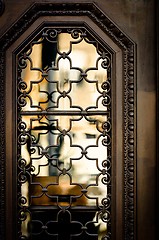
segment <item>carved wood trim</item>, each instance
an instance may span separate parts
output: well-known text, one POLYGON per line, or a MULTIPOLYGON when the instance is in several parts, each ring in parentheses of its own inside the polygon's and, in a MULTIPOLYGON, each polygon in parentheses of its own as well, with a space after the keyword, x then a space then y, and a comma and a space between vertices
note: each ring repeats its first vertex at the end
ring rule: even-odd
POLYGON ((5 112, 5 57, 4 52, 1 52, 0 50, 0 102, 1 100, 0 109, 0 114, 1 112, 0 121, 0 239, 6 239, 4 238, 5 230, 4 222, 5 220, 5 117, 6 119, 5 112))
MULTIPOLYGON (((4 223, 5 217, 5 129, 5 93, 5 52, 10 45, 23 33, 24 33, 35 20, 41 16, 48 16, 52 15, 57 16, 87 16, 115 42, 123 51, 123 60, 124 66, 123 70, 124 74, 124 86, 123 99, 124 115, 123 114, 124 134, 124 184, 124 240, 131 240, 135 239, 135 205, 136 203, 135 198, 136 194, 135 193, 136 189, 135 184, 135 163, 136 155, 135 140, 136 136, 135 131, 135 114, 135 95, 136 97, 135 84, 135 46, 134 42, 125 35, 96 5, 92 3, 66 3, 62 4, 50 3, 36 3, 29 8, 12 26, 0 39, 0 97, 1 101, 0 108, 1 115, 0 122, 0 149, 1 153, 0 164, 0 181, 1 185, 0 190, 0 209, 1 213, 0 220, 0 239, 5 239, 4 223)), ((4 3, 1 0, 0 3, 4 3)), ((2 12, 0 7, 0 13, 2 12)))

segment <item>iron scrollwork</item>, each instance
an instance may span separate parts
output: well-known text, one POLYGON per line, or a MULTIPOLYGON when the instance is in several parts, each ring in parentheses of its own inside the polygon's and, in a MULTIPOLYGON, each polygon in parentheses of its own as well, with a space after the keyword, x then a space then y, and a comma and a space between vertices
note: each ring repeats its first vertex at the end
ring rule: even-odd
POLYGON ((65 229, 67 224, 70 232, 64 231, 65 234, 82 238, 94 237, 98 234, 108 238, 111 234, 110 230, 111 220, 111 100, 111 64, 112 60, 111 53, 100 45, 89 33, 86 29, 81 27, 77 28, 70 27, 68 28, 46 27, 40 32, 36 38, 31 41, 28 47, 17 55, 18 60, 17 65, 17 80, 18 85, 17 98, 19 119, 17 124, 18 135, 17 139, 18 143, 18 184, 20 185, 18 196, 20 196, 19 203, 19 220, 22 226, 18 231, 23 233, 19 237, 28 237, 24 233, 24 222, 31 224, 33 230, 27 233, 33 238, 37 236, 61 236, 61 232, 58 228, 65 229), (47 224, 45 224, 41 216, 34 210, 34 206, 41 206, 45 205, 45 212, 47 219, 47 224), (85 206, 85 213, 87 217, 83 214, 83 220, 80 219, 77 211, 81 206, 85 206), (56 221, 47 214, 48 206, 54 206, 54 210, 52 209, 53 216, 56 215, 56 221), (49 56, 47 53, 46 47, 50 47, 49 56), (102 223, 105 230, 99 230, 102 223), (52 231, 53 227, 57 226, 57 231, 52 231), (85 54, 85 49, 89 50, 89 54, 85 54), (29 189, 24 185, 29 184, 29 189), (21 192, 28 192, 25 195, 21 192), (67 219, 63 222, 63 218, 67 219), (73 225, 73 233, 71 231, 73 225))

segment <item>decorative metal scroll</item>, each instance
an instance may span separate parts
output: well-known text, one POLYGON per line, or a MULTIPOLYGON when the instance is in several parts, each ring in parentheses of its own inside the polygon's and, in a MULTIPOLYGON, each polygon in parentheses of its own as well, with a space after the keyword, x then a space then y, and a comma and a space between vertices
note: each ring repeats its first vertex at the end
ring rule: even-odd
POLYGON ((101 239, 109 239, 111 234, 111 128, 111 65, 112 57, 111 53, 97 42, 85 28, 50 28, 45 27, 17 57, 17 74, 18 88, 17 92, 18 116, 18 131, 17 135, 18 143, 18 205, 19 239, 101 239))

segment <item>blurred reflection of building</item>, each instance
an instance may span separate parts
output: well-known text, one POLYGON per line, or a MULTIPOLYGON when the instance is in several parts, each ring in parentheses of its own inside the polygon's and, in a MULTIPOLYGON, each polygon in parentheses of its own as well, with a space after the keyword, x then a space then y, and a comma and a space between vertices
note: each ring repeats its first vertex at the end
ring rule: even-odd
MULTIPOLYGON (((97 99, 100 95, 96 87, 96 81, 98 81, 98 86, 101 90, 101 85, 107 78, 107 71, 101 67, 101 60, 97 61, 99 57, 96 47, 92 44, 88 44, 84 40, 77 44, 72 44, 72 50, 69 56, 71 60, 61 58, 59 62, 59 70, 48 70, 48 81, 58 81, 58 86, 61 92, 68 92, 70 99, 66 97, 60 98, 58 109, 62 111, 79 110, 78 105, 85 110, 88 106, 92 106, 96 107, 100 110, 106 110, 106 109, 99 100, 97 107, 97 99), (80 71, 76 68, 79 68, 85 71, 90 68, 95 68, 87 71, 87 77, 88 81, 83 80, 79 82, 80 76, 80 71), (72 108, 71 104, 78 107, 72 108), (70 80, 75 82, 70 84, 70 80)), ((102 161, 107 158, 107 149, 101 144, 101 139, 97 145, 97 140, 101 133, 96 127, 98 121, 98 128, 101 130, 102 123, 107 120, 106 116, 96 115, 89 116, 87 121, 84 117, 78 121, 79 117, 75 116, 64 116, 52 117, 51 121, 58 118, 58 127, 61 131, 70 129, 69 133, 71 137, 72 145, 78 145, 83 147, 84 150, 87 146, 92 146, 87 149, 90 160, 84 156, 79 160, 76 159, 80 156, 80 148, 70 146, 70 139, 67 135, 64 137, 58 150, 58 158, 64 168, 68 169, 71 163, 72 166, 70 171, 72 175, 72 181, 75 182, 85 184, 95 184, 97 175, 100 173, 97 167, 102 168, 102 161), (98 158, 98 162, 94 159, 98 158)), ((27 105, 23 107, 23 111, 38 110, 39 102, 43 109, 51 107, 55 101, 54 108, 60 94, 54 88, 56 84, 49 84, 47 80, 40 81, 42 74, 38 69, 45 68, 46 72, 49 67, 56 66, 59 55, 53 47, 52 52, 52 56, 46 62, 46 53, 49 54, 49 50, 45 47, 45 53, 43 56, 44 47, 43 43, 33 45, 32 52, 30 55, 33 65, 31 67, 29 60, 27 63, 27 67, 23 70, 22 75, 23 80, 27 83, 28 89, 31 87, 30 97, 32 98, 32 105, 35 105, 34 109, 28 99, 27 105), (52 101, 47 103, 47 96, 46 92, 52 92, 55 91, 52 95, 52 101), (45 60, 43 59, 45 54, 45 60), (33 70, 30 68, 36 68, 33 70)), ((38 167, 41 166, 38 176, 53 176, 57 174, 55 169, 52 165, 48 165, 48 159, 44 156, 37 160, 33 160, 33 164, 35 168, 34 174, 38 172, 38 167)), ((70 51, 70 41, 72 41, 70 34, 64 33, 60 33, 58 41, 58 51, 62 53, 70 51)), ((53 135, 45 130, 40 130, 40 143, 44 149, 49 145, 53 145, 57 142, 53 135)), ((91 197, 98 197, 100 201, 107 193, 106 186, 99 181, 98 183, 98 187, 92 187, 88 192, 91 197)), ((30 126, 30 117, 23 116, 23 121, 27 123, 28 129, 38 127, 36 126, 45 126, 45 122, 49 125, 49 121, 44 117, 41 119, 42 125, 39 123, 38 119, 32 121, 32 126, 30 126)), ((26 146, 24 145, 21 150, 22 153, 29 165, 31 157, 26 146)), ((28 194, 28 182, 22 187, 22 194, 27 197, 28 194)), ((89 205, 95 205, 95 200, 87 199, 89 205)), ((36 153, 31 156, 36 159, 36 153)), ((34 135, 38 133, 38 131, 34 131, 34 135)), ((51 44, 47 47, 51 48, 51 44)))

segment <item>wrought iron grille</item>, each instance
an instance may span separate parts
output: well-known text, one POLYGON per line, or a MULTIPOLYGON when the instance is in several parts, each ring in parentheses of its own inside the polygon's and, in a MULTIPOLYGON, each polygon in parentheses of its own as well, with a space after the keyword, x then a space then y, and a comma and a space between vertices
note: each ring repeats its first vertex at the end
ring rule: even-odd
POLYGON ((17 169, 18 229, 18 239, 32 239, 36 240, 45 239, 58 239, 62 240, 77 239, 83 240, 90 239, 110 239, 111 235, 111 123, 111 79, 112 55, 108 49, 84 27, 77 27, 71 28, 50 26, 43 28, 17 56, 17 144, 17 169))

